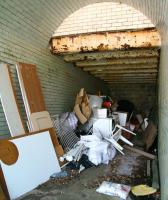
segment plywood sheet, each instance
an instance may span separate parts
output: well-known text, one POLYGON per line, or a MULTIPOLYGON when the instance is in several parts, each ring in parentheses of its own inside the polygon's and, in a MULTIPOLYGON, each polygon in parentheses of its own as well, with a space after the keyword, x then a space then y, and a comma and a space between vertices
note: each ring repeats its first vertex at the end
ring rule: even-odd
POLYGON ((19 153, 19 157, 17 162, 13 165, 9 166, 0 161, 2 169, 6 182, 10 198, 14 199, 30 191, 36 187, 40 184, 46 182, 53 173, 61 171, 55 152, 50 136, 49 131, 36 134, 15 139, 11 141, 17 146, 19 153))
POLYGON ((29 115, 32 113, 36 112, 40 112, 46 110, 45 104, 39 79, 37 73, 36 66, 34 65, 22 63, 18 63, 17 67, 17 71, 21 89, 24 102, 26 109, 27 114, 29 115))
POLYGON ((2 189, 0 185, 0 200, 6 200, 6 198, 2 189))
POLYGON ((14 90, 12 85, 12 81, 10 75, 9 69, 7 64, 0 64, 0 97, 2 105, 5 115, 7 122, 11 135, 11 136, 15 136, 20 135, 25 133, 24 127, 22 122, 15 96, 14 90))

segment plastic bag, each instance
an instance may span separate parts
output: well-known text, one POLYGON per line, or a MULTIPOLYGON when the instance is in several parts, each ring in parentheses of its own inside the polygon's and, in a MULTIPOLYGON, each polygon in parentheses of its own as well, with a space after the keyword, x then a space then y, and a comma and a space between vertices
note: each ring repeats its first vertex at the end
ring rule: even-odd
POLYGON ((126 185, 113 183, 111 182, 104 181, 96 191, 96 192, 109 195, 112 196, 116 196, 121 198, 125 200, 126 200, 127 197, 131 189, 131 187, 126 185))

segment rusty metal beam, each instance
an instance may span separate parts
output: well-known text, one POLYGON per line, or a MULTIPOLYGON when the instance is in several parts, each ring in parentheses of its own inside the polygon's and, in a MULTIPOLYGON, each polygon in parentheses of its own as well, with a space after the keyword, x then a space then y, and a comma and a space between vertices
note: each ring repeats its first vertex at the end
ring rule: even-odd
POLYGON ((157 69, 158 65, 157 67, 157 64, 153 64, 153 63, 151 64, 133 64, 117 65, 113 65, 103 66, 105 65, 99 66, 95 66, 83 68, 84 71, 97 71, 112 70, 118 70, 122 69, 120 70, 124 69, 122 70, 137 69, 157 69))
POLYGON ((90 66, 88 67, 94 66, 111 65, 115 65, 119 64, 117 65, 128 64, 152 64, 150 63, 157 64, 158 62, 158 58, 133 58, 135 59, 129 58, 126 58, 122 59, 108 59, 97 61, 86 61, 76 62, 76 66, 79 67, 85 67, 90 66))
POLYGON ((102 52, 80 53, 70 54, 64 55, 64 60, 67 62, 71 62, 84 61, 89 60, 91 61, 98 60, 106 58, 107 59, 113 59, 130 58, 138 58, 145 57, 143 58, 150 57, 158 57, 159 55, 158 49, 136 49, 134 50, 122 50, 116 51, 102 52))
POLYGON ((69 36, 55 37, 51 39, 51 52, 55 54, 71 53, 86 52, 102 51, 121 50, 136 48, 144 48, 159 47, 161 46, 161 42, 160 37, 156 29, 151 29, 149 30, 134 31, 118 32, 105 32, 99 33, 81 34, 73 36, 69 36))

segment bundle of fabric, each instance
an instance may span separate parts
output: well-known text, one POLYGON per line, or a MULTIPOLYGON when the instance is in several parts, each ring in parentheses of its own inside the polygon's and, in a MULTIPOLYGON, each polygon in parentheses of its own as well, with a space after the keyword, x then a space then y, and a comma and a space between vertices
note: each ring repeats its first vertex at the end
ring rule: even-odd
POLYGON ((81 137, 80 141, 76 144, 74 146, 72 149, 61 157, 60 160, 62 162, 65 160, 70 162, 72 161, 76 162, 80 161, 81 157, 84 155, 86 155, 88 157, 89 161, 95 165, 104 164, 108 164, 110 160, 111 160, 115 157, 116 153, 116 149, 114 148, 112 144, 107 141, 102 140, 98 137, 95 135, 88 135, 84 136, 81 136, 81 137))
POLYGON ((100 138, 95 135, 89 135, 85 136, 81 136, 81 141, 80 139, 79 143, 84 144, 87 149, 86 149, 84 153, 88 156, 89 159, 93 164, 98 165, 102 163, 103 164, 108 164, 110 160, 111 160, 115 157, 116 153, 116 150, 111 143, 108 142, 100 139, 100 138))

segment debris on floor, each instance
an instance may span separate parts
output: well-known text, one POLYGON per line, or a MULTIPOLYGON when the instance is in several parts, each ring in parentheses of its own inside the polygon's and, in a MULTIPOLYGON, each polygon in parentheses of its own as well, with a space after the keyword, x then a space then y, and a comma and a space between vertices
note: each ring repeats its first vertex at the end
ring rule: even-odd
MULTIPOLYGON (((54 128, 54 136, 57 131, 58 140, 65 153, 59 156, 58 155, 59 162, 57 168, 60 170, 52 170, 48 177, 43 180, 48 182, 39 181, 38 184, 32 186, 31 189, 37 187, 36 190, 39 191, 38 197, 48 197, 50 190, 52 194, 53 188, 58 190, 58 199, 60 199, 59 194, 64 195, 65 199, 71 196, 71 199, 81 199, 83 195, 88 195, 86 199, 101 199, 101 193, 126 199, 132 187, 132 192, 135 197, 139 195, 139 191, 143 194, 149 194, 145 185, 152 186, 151 173, 152 160, 157 164, 157 148, 154 147, 155 151, 151 152, 146 152, 153 145, 157 135, 157 128, 155 124, 151 122, 147 115, 141 115, 140 113, 136 113, 134 104, 128 100, 114 101, 109 97, 105 96, 88 95, 83 87, 76 96, 75 105, 73 111, 67 112, 52 116, 52 120, 54 128), (137 142, 139 142, 143 139, 141 147, 140 148, 137 142), (136 147, 131 147, 135 144, 136 147)), ((157 199, 159 195, 159 187, 157 187, 158 190, 150 190, 150 194, 154 193, 157 199)), ((52 134, 48 131, 49 138, 51 137, 53 144, 49 145, 55 148, 52 134)), ((25 199, 27 195, 31 194, 30 190, 25 191, 30 192, 20 199, 25 199)), ((19 197, 25 192, 23 192, 16 196, 19 197)), ((136 200, 133 196, 131 200, 136 200)))
POLYGON ((154 188, 150 187, 146 185, 140 185, 132 187, 132 190, 131 188, 132 193, 136 196, 145 196, 155 193, 157 190, 154 188))
POLYGON ((126 200, 131 189, 131 187, 126 185, 113 183, 111 182, 103 181, 103 183, 99 186, 100 187, 96 189, 96 192, 112 196, 116 196, 121 198, 125 200, 126 200))

